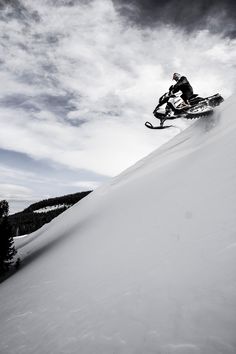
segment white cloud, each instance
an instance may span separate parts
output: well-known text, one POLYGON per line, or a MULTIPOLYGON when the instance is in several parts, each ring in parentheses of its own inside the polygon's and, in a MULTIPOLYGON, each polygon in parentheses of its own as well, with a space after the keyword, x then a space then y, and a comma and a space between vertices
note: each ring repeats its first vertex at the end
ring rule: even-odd
POLYGON ((32 192, 32 190, 23 186, 19 185, 0 183, 0 190, 1 190, 0 194, 0 198, 1 200, 5 199, 10 200, 12 199, 17 200, 29 200, 27 199, 31 198, 32 192))
MULTIPOLYGON (((0 23, 0 31, 8 33, 8 39, 1 42, 1 49, 4 56, 4 63, 0 78, 3 83, 0 90, 0 97, 23 94, 27 96, 33 109, 25 108, 21 105, 17 107, 0 108, 0 147, 25 153, 36 159, 45 158, 72 168, 82 168, 110 176, 118 173, 148 153, 178 132, 178 129, 165 132, 149 131, 143 126, 146 120, 153 120, 152 112, 159 96, 170 86, 172 72, 177 71, 187 75, 198 93, 202 95, 208 95, 219 92, 226 96, 230 95, 235 89, 235 68, 234 63, 235 41, 230 41, 203 31, 191 37, 170 27, 165 26, 150 30, 131 27, 118 14, 109 0, 97 0, 87 3, 78 3, 71 7, 57 7, 51 2, 44 0, 35 2, 24 0, 25 8, 38 11, 41 21, 35 22, 29 17, 27 27, 19 19, 0 23), (64 114, 55 112, 61 102, 52 102, 50 111, 50 95, 54 96, 68 97, 67 105, 63 102, 64 114), (40 97, 49 94, 47 108, 40 97)), ((184 128, 188 122, 179 122, 180 129, 184 128)))
POLYGON ((85 181, 81 180, 83 181, 74 182, 73 184, 76 188, 77 187, 82 190, 93 190, 100 186, 101 183, 100 183, 96 181, 85 181))
POLYGON ((228 41, 227 39, 227 41, 223 43, 219 46, 216 44, 209 49, 206 53, 206 55, 210 58, 223 64, 230 67, 231 66, 236 62, 236 40, 232 40, 228 41))

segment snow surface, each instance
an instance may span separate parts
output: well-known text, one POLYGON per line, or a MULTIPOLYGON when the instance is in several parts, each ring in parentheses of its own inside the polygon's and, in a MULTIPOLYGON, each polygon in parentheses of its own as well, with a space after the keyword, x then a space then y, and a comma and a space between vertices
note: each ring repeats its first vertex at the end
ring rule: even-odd
POLYGON ((0 353, 7 354, 74 354, 196 354, 236 354, 236 152, 236 101, 233 97, 222 104, 211 118, 198 120, 195 124, 118 176, 92 193, 48 224, 18 244, 19 252, 25 258, 20 270, 0 285, 0 353))
POLYGON ((60 204, 58 205, 48 206, 32 211, 35 213, 45 213, 53 210, 57 210, 63 208, 68 208, 72 206, 70 205, 64 204, 60 204))

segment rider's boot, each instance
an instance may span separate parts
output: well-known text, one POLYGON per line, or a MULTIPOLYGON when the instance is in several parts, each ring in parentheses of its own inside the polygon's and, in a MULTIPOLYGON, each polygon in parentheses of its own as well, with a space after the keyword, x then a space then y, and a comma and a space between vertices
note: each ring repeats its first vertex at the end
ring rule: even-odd
POLYGON ((166 119, 165 118, 161 118, 160 121, 160 127, 163 127, 164 123, 166 119))

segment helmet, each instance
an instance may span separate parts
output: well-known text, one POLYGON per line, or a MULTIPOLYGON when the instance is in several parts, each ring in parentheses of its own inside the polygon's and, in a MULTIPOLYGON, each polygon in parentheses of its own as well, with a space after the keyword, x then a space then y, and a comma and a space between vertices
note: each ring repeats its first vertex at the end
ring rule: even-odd
POLYGON ((181 78, 181 74, 177 73, 174 73, 173 76, 173 80, 177 81, 181 78))

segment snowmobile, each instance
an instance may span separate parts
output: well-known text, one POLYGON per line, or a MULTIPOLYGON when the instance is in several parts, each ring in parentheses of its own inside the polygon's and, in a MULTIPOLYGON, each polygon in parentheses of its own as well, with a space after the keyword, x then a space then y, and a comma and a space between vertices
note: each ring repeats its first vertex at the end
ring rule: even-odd
POLYGON ((172 90, 172 85, 167 93, 161 96, 157 105, 153 112, 154 116, 160 120, 160 126, 153 126, 148 120, 145 124, 145 126, 151 129, 163 129, 167 128, 174 127, 173 125, 168 125, 164 126, 164 122, 167 120, 173 120, 178 118, 193 119, 208 116, 213 113, 213 107, 220 105, 224 100, 222 96, 218 93, 212 96, 204 98, 198 96, 198 94, 193 94, 190 98, 188 104, 185 102, 181 96, 182 92, 173 93, 172 90), (159 109, 166 103, 165 111, 159 109))

